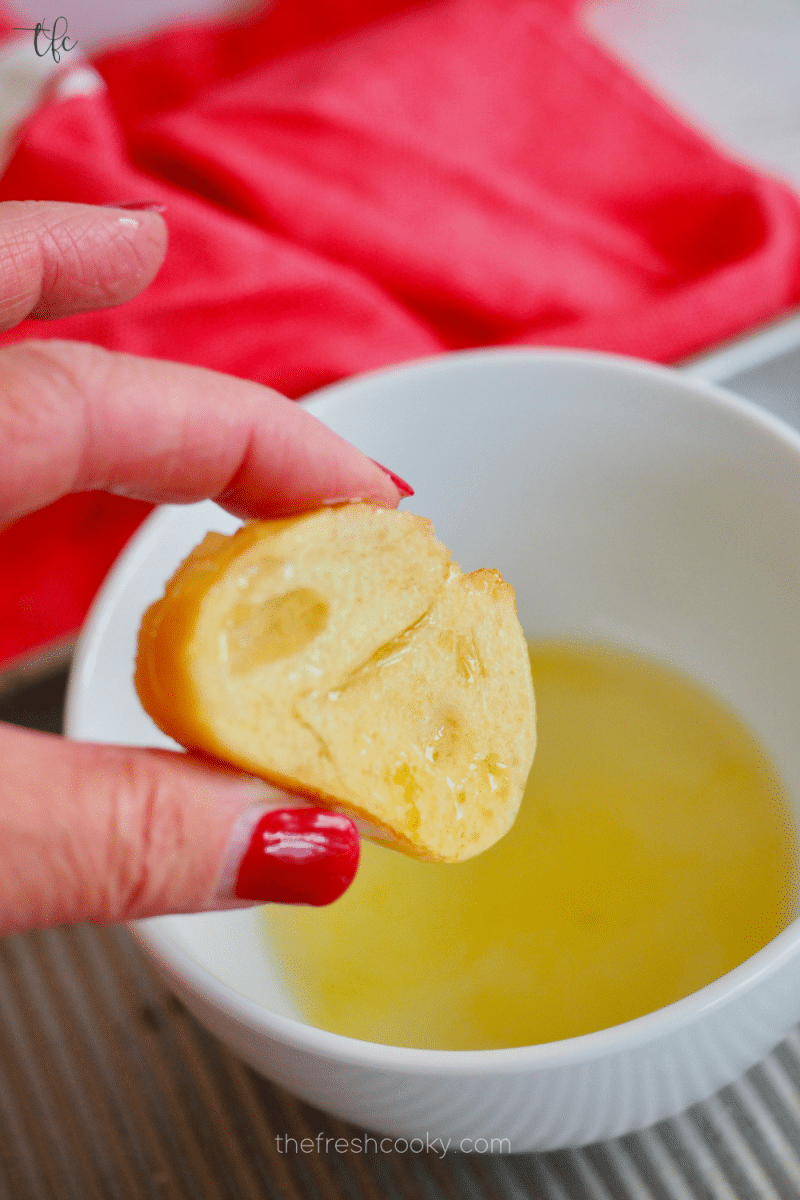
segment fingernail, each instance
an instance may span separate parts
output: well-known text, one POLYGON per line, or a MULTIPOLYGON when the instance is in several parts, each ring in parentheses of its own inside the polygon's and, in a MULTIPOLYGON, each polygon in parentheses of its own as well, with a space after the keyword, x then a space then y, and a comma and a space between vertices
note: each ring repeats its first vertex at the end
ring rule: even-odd
POLYGON ((166 206, 154 201, 139 200, 141 201, 131 201, 108 203, 104 206, 121 209, 162 213, 166 210, 166 206))
POLYGON ((322 906, 336 900, 352 882, 358 866, 360 849, 359 837, 354 824, 348 817, 320 808, 300 807, 266 810, 257 817, 238 868, 234 890, 235 897, 244 900, 322 906))
POLYGON ((404 497, 406 497, 414 495, 414 489, 400 477, 377 461, 373 459, 369 459, 383 471, 391 480, 404 497))

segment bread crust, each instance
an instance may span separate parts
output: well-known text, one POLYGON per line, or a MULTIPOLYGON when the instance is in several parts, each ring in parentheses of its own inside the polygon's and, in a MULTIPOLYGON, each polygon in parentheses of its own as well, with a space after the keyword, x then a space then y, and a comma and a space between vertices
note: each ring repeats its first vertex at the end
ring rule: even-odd
POLYGON ((142 619, 134 680, 143 706, 162 730, 186 747, 238 767, 273 784, 358 818, 373 838, 424 860, 455 863, 483 851, 507 831, 518 811, 535 748, 535 709, 527 647, 517 618, 513 589, 492 569, 463 575, 424 517, 361 503, 324 508, 292 518, 248 523, 229 538, 212 532, 189 556, 142 619))

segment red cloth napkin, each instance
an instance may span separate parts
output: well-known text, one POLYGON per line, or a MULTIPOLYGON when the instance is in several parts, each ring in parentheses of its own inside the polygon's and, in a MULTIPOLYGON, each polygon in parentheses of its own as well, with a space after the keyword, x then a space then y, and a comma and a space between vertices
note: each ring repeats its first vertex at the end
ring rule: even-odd
MULTIPOLYGON (((45 324, 28 321, 0 341, 53 335, 203 365, 268 383, 295 397, 353 372, 456 348, 502 343, 600 348, 670 362, 757 324, 800 301, 800 203, 786 187, 735 162, 679 120, 578 28, 571 0, 278 0, 262 14, 247 21, 196 23, 100 55, 92 63, 107 84, 103 92, 46 101, 26 124, 19 148, 0 182, 0 199, 55 199, 105 203, 141 198, 164 202, 171 240, 167 262, 147 292, 124 307, 45 324)), ((78 627, 97 584, 146 507, 111 497, 70 497, 0 533, 0 558, 12 580, 0 596, 0 659, 78 627)))

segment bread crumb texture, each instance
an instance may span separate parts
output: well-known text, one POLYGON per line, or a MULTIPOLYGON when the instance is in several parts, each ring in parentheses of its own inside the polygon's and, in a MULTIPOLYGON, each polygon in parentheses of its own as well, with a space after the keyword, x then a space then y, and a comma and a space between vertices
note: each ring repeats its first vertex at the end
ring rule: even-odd
POLYGON ((416 515, 359 503, 325 508, 292 518, 248 523, 230 537, 211 532, 188 557, 144 616, 139 641, 135 683, 143 706, 163 731, 186 747, 216 757, 283 788, 353 815, 372 826, 375 838, 420 859, 452 863, 473 856, 497 841, 513 825, 535 750, 535 711, 528 652, 516 612, 513 589, 492 569, 464 575, 435 537, 431 523, 416 515))

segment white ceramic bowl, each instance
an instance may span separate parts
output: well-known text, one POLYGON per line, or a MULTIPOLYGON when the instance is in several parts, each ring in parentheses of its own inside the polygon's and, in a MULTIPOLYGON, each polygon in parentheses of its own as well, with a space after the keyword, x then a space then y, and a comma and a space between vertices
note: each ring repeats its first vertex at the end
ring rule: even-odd
MULTIPOLYGON (((429 517, 463 569, 496 566, 515 587, 522 624, 529 635, 591 638, 632 647, 689 673, 726 700, 748 722, 782 775, 796 806, 800 798, 800 437, 787 426, 731 395, 654 366, 604 355, 532 350, 501 350, 451 355, 372 374, 325 389, 307 402, 311 411, 370 455, 412 481, 417 495, 406 506, 429 517)), ((162 918, 138 924, 137 937, 194 1015, 258 1071, 329 1112, 390 1136, 452 1138, 451 1147, 521 1151, 576 1145, 642 1128, 710 1095, 766 1054, 800 1017, 800 922, 795 922, 747 962, 688 998, 626 1024, 573 1039, 525 1048, 468 1052, 411 1050, 356 1041, 309 1026, 296 1018, 268 959, 255 909, 230 913, 162 918)), ((237 522, 209 504, 159 510, 135 537, 106 583, 82 636, 69 692, 66 731, 76 738, 168 745, 139 707, 130 679, 139 617, 183 556, 208 528, 231 530, 237 522)))

